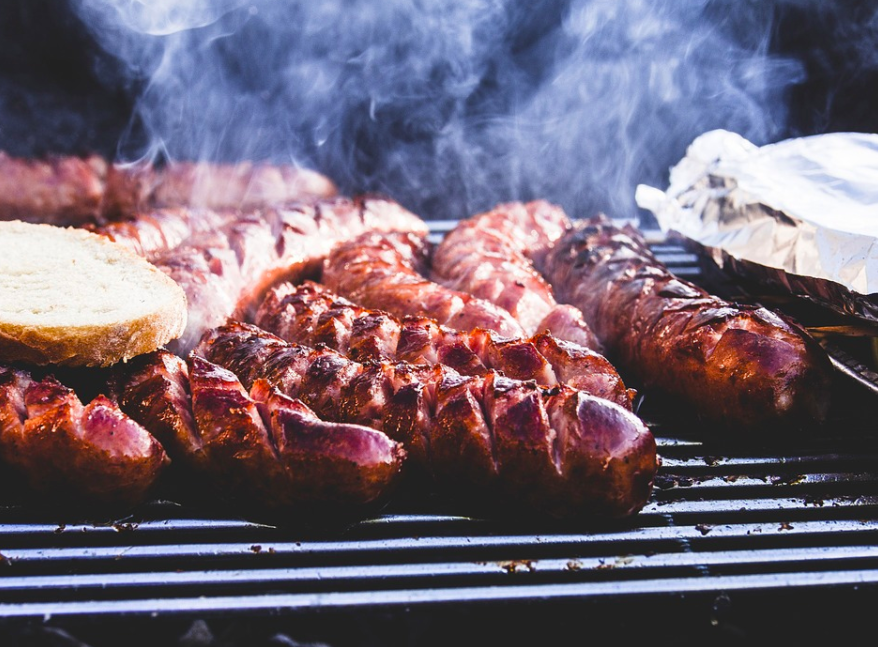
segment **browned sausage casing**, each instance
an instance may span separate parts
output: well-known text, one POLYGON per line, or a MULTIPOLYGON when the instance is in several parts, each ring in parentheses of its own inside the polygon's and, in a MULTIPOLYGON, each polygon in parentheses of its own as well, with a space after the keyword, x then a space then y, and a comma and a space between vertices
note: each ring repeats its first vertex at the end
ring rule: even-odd
POLYGON ((0 151, 0 220, 20 220, 58 225, 73 225, 96 221, 101 214, 108 164, 97 155, 86 158, 72 157, 55 157, 39 160, 13 158, 0 151))
POLYGON ((401 472, 405 453, 400 445, 379 431, 364 426, 323 421, 303 403, 285 396, 263 381, 255 381, 248 393, 235 374, 194 355, 187 362, 163 349, 136 359, 127 366, 117 367, 112 386, 123 410, 158 436, 175 461, 189 470, 186 476, 197 478, 212 491, 242 506, 248 515, 271 515, 273 519, 337 522, 362 517, 386 503, 401 472))
POLYGON ((576 223, 556 244, 541 267, 560 298, 581 308, 595 332, 623 368, 638 376, 645 388, 654 388, 683 398, 698 414, 723 428, 734 427, 751 429, 812 427, 827 417, 832 367, 822 349, 799 325, 765 308, 728 303, 675 276, 653 256, 640 234, 630 226, 620 230, 606 216, 576 223))
POLYGON ((479 501, 499 510, 569 519, 628 516, 639 511, 648 499, 657 467, 656 445, 652 434, 636 416, 620 406, 563 385, 546 389, 533 382, 509 379, 490 370, 485 376, 463 376, 448 367, 374 361, 362 365, 326 348, 314 349, 291 344, 252 325, 231 322, 206 334, 195 352, 237 374, 245 386, 264 380, 329 419, 371 426, 402 442, 415 465, 434 477, 444 492, 463 493, 467 502, 479 501))
POLYGON ((217 164, 201 162, 172 162, 159 169, 150 164, 114 165, 100 157, 52 156, 42 159, 25 159, 12 157, 0 151, 0 220, 20 219, 32 222, 77 226, 109 219, 128 217, 156 208, 169 207, 190 207, 212 209, 247 209, 327 198, 336 195, 336 187, 328 178, 316 172, 292 166, 245 162, 234 164, 217 164))
POLYGON ((325 345, 359 362, 393 360, 419 364, 443 364, 465 375, 482 376, 492 369, 508 377, 525 380, 532 379, 542 386, 554 386, 561 383, 611 401, 630 410, 632 396, 615 369, 602 355, 572 343, 563 342, 544 332, 528 339, 502 338, 486 330, 460 331, 447 328, 426 317, 405 317, 400 320, 383 311, 362 308, 334 294, 324 286, 308 281, 301 285, 282 283, 269 290, 254 319, 257 325, 287 341, 315 347, 325 345))
POLYGON ((407 231, 422 237, 427 234, 427 226, 420 218, 393 201, 376 196, 360 196, 356 198, 336 198, 282 207, 268 207, 248 212, 239 211, 218 213, 205 210, 176 209, 150 212, 128 223, 106 225, 95 230, 140 253, 179 284, 186 294, 188 311, 186 330, 180 338, 169 344, 171 350, 185 357, 206 330, 221 324, 232 315, 242 317, 255 308, 269 287, 282 280, 298 280, 316 273, 333 245, 368 231, 407 231))
POLYGON ((528 203, 513 202, 499 205, 490 211, 478 214, 460 222, 445 236, 432 255, 431 278, 444 286, 465 292, 493 303, 510 312, 521 325, 528 336, 547 330, 556 338, 573 342, 600 352, 600 344, 577 309, 567 304, 557 304, 551 287, 535 269, 532 259, 541 259, 555 240, 560 237, 569 225, 569 219, 561 208, 544 201, 533 201, 528 203))
POLYGON ((436 320, 441 324, 458 330, 487 329, 509 337, 524 337, 524 330, 509 312, 494 304, 466 293, 450 289, 425 278, 422 274, 426 267, 429 250, 424 233, 407 230, 385 233, 370 231, 337 245, 327 257, 323 269, 322 280, 330 289, 362 306, 384 310, 398 316, 424 315, 436 320))
POLYGON ((103 210, 107 216, 121 216, 130 215, 154 208, 171 207, 190 207, 216 210, 229 209, 249 209, 331 197, 337 194, 336 186, 326 177, 314 171, 289 165, 242 162, 234 164, 176 161, 157 169, 149 164, 115 165, 109 166, 103 210))
POLYGON ((162 447, 150 433, 122 412, 115 403, 101 395, 84 406, 75 393, 50 376, 35 382, 26 371, 0 367, 0 458, 20 475, 33 490, 67 503, 127 508, 145 501, 169 460, 162 447))

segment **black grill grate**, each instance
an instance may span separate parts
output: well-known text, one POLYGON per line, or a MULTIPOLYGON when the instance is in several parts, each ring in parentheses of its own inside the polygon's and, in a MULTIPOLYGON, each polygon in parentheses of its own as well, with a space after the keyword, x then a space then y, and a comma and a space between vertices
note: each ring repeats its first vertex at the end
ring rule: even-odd
MULTIPOLYGON (((640 618, 676 619, 702 629, 733 628, 739 632, 778 619, 783 602, 795 602, 798 611, 792 627, 810 627, 814 618, 847 617, 878 599, 878 446, 873 437, 875 404, 873 395, 839 373, 843 404, 824 433, 783 448, 716 448, 691 440, 694 422, 645 400, 640 412, 658 435, 663 464, 651 503, 634 519, 592 527, 571 527, 510 521, 489 521, 449 515, 440 501, 399 501, 382 516, 324 536, 236 520, 167 501, 152 503, 134 517, 111 524, 56 524, 51 514, 17 504, 0 509, 0 615, 7 625, 54 623, 136 622, 148 618, 184 622, 199 618, 225 623, 255 618, 294 618, 323 628, 341 644, 361 644, 364 626, 403 627, 407 643, 415 633, 419 644, 432 644, 456 635, 442 619, 462 615, 504 625, 482 627, 495 638, 550 636, 549 627, 516 628, 517 608, 561 631, 572 616, 618 622, 640 618)), ((662 257, 682 275, 698 276, 697 258, 675 247, 656 246, 662 257)), ((634 621, 627 632, 648 631, 634 621)))

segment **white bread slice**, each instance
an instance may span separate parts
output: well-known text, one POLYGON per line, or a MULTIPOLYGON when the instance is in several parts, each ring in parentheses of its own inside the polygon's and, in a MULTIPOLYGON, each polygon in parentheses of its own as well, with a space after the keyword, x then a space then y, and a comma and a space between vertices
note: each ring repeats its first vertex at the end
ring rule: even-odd
POLYGON ((187 310, 185 293, 174 281, 144 259, 101 236, 83 230, 17 221, 0 222, 0 361, 73 366, 108 366, 154 350, 181 335, 185 327, 187 310))

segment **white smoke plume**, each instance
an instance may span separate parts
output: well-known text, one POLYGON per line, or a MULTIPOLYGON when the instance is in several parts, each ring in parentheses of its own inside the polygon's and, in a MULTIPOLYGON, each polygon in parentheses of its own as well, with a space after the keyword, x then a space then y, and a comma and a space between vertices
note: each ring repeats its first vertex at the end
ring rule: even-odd
POLYGON ((805 77, 801 62, 773 53, 769 45, 776 11, 772 3, 753 0, 579 0, 523 3, 500 0, 327 0, 315 2, 172 0, 81 0, 78 13, 103 49, 124 62, 132 78, 142 83, 131 126, 119 144, 119 157, 163 156, 172 159, 240 160, 251 159, 298 163, 325 172, 347 193, 374 191, 389 195, 428 218, 461 218, 505 200, 543 198, 559 203, 577 217, 601 210, 619 218, 637 215, 632 193, 640 181, 664 187, 668 171, 698 134, 714 128, 728 128, 759 144, 777 140, 786 130, 788 92, 805 77))

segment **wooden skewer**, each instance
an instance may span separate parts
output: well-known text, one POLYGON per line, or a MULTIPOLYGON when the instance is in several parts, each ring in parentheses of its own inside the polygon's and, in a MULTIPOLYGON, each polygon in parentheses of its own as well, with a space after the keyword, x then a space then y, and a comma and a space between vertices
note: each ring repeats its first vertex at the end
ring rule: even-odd
POLYGON ((851 324, 852 325, 821 326, 807 327, 807 331, 813 336, 817 338, 835 336, 858 337, 870 337, 875 338, 878 342, 878 327, 866 325, 851 324))

